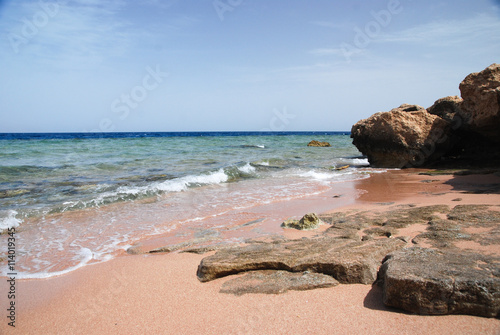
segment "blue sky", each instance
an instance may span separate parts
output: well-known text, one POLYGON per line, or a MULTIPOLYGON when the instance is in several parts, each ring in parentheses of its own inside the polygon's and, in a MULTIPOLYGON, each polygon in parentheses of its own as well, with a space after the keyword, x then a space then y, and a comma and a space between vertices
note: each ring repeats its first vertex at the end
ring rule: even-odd
POLYGON ((479 71, 500 60, 500 1, 486 0, 384 0, 380 1, 218 0, 116 0, 0 1, 0 132, 132 131, 311 130, 350 130, 352 124, 376 112, 388 110, 403 103, 413 103, 428 107, 438 98, 459 94, 458 85, 468 73, 479 71))

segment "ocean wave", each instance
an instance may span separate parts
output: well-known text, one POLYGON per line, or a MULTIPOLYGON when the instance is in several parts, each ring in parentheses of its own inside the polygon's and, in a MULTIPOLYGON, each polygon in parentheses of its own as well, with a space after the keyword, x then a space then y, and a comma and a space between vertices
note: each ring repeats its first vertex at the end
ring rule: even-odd
MULTIPOLYGON (((97 195, 95 198, 88 201, 85 207, 98 206, 121 201, 134 200, 139 198, 158 195, 164 193, 186 191, 188 188, 206 185, 223 183, 228 181, 228 176, 223 169, 219 169, 219 170, 205 174, 197 175, 191 175, 167 180, 160 182, 154 182, 144 186, 132 186, 128 185, 119 187, 113 191, 108 191, 97 195)), ((76 203, 74 204, 70 204, 71 207, 76 206, 76 208, 80 207, 81 203, 76 203)))
POLYGON ((249 174, 254 173, 256 170, 256 168, 249 163, 246 163, 245 165, 239 168, 240 171, 244 173, 249 174))
POLYGON ((291 161, 280 158, 267 158, 269 159, 265 159, 257 161, 251 162, 250 165, 257 168, 263 168, 267 170, 274 169, 284 169, 290 167, 291 167, 291 161))
POLYGON ((260 166, 258 165, 263 166, 268 166, 271 164, 267 161, 261 161, 263 162, 252 163, 255 165, 260 166))
POLYGON ((165 181, 159 184, 152 186, 153 191, 158 190, 166 192, 175 192, 184 191, 191 187, 198 186, 208 185, 213 184, 219 184, 228 181, 229 177, 223 169, 218 170, 207 174, 197 175, 190 175, 183 177, 175 179, 165 181))
POLYGON ((301 171, 295 172, 295 175, 299 177, 306 178, 314 180, 321 182, 331 182, 352 181, 364 179, 369 178, 370 173, 374 173, 378 171, 373 170, 365 171, 361 171, 357 169, 348 168, 337 171, 338 170, 333 171, 317 170, 301 171))
POLYGON ((69 210, 80 209, 90 207, 98 207, 104 205, 122 201, 136 200, 140 198, 157 196, 164 193, 179 192, 187 191, 190 188, 223 183, 235 180, 239 178, 243 175, 250 172, 252 167, 247 167, 246 165, 239 168, 233 169, 221 169, 214 171, 195 175, 191 175, 160 181, 152 182, 142 186, 126 185, 121 186, 114 190, 108 190, 104 192, 96 194, 92 199, 66 202, 61 206, 57 207, 53 212, 64 212, 69 210))
MULTIPOLYGON (((57 189, 57 193, 45 198, 46 202, 45 206, 29 209, 23 209, 24 215, 33 216, 61 213, 70 211, 103 206, 118 202, 134 200, 158 196, 165 193, 180 192, 186 191, 191 188, 237 181, 257 177, 256 168, 246 161, 235 165, 233 165, 213 171, 209 171, 175 178, 169 174, 155 175, 154 178, 143 177, 119 179, 119 183, 89 184, 82 182, 56 182, 51 185, 55 186, 52 192, 57 189), (72 195, 73 199, 67 197, 68 193, 72 195)), ((15 217, 19 213, 14 210, 7 211, 7 207, 3 216, 0 209, 0 226, 2 230, 19 225, 23 222, 15 217)), ((3 206, 13 205, 4 201, 3 206)), ((50 186, 44 185, 43 190, 47 190, 50 186)), ((32 192, 37 194, 41 192, 32 192)))
POLYGON ((337 161, 341 164, 339 165, 349 165, 357 167, 366 167, 370 166, 370 164, 367 158, 341 158, 337 161))
POLYGON ((261 149, 266 148, 265 145, 241 145, 240 148, 259 148, 261 149))
POLYGON ((8 210, 5 217, 0 217, 0 231, 6 230, 10 228, 16 228, 23 222, 15 216, 19 213, 18 212, 14 210, 8 210))
MULTIPOLYGON (((73 266, 60 271, 50 272, 45 271, 32 273, 26 273, 21 271, 16 274, 17 279, 45 279, 66 274, 85 266, 93 259, 93 254, 91 250, 87 248, 82 248, 79 255, 81 259, 80 259, 79 263, 73 266)), ((9 271, 6 267, 2 272, 1 271, 2 276, 6 276, 9 271)))
POLYGON ((319 172, 311 170, 312 171, 303 172, 298 174, 299 177, 310 178, 314 179, 315 180, 328 180, 333 178, 336 176, 332 173, 326 172, 319 172))

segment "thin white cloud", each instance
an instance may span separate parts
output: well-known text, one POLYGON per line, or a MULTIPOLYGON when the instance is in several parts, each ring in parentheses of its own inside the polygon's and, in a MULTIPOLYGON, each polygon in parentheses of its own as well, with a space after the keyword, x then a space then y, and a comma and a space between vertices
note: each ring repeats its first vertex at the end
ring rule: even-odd
POLYGON ((89 0, 74 0, 65 2, 52 2, 50 7, 42 7, 40 2, 26 3, 16 8, 11 8, 13 15, 9 23, 1 27, 3 34, 6 38, 1 41, 9 43, 8 51, 12 52, 21 57, 26 56, 35 61, 61 68, 69 66, 81 69, 89 65, 95 65, 111 55, 120 54, 126 48, 127 40, 124 31, 129 24, 118 17, 117 13, 126 5, 122 0, 105 1, 89 0))
POLYGON ((500 40, 500 21, 497 17, 486 14, 479 14, 469 19, 463 20, 458 20, 438 21, 427 23, 395 33, 382 34, 379 38, 373 39, 377 42, 386 43, 425 43, 431 45, 438 45, 442 46, 449 45, 459 45, 466 43, 477 41, 478 38, 483 41, 488 40, 500 40))
MULTIPOLYGON (((48 2, 52 6, 48 9, 41 6, 39 2, 11 4, 9 8, 9 20, 0 21, 0 58, 39 64, 55 70, 86 70, 107 61, 119 58, 130 60, 130 56, 138 50, 146 52, 145 48, 154 48, 166 38, 181 33, 200 22, 198 18, 169 12, 165 19, 148 22, 141 21, 126 11, 131 11, 130 4, 122 0, 67 0, 48 2), (45 18, 45 21, 35 22, 35 18, 45 18), (35 29, 25 27, 28 25, 36 25, 35 29)), ((173 6, 178 1, 141 0, 139 8, 143 10, 155 11, 173 6)))
MULTIPOLYGON (((391 44, 391 48, 406 44, 414 46, 421 46, 426 48, 450 48, 477 47, 477 53, 484 52, 494 52, 500 45, 500 19, 495 16, 483 13, 465 20, 448 20, 429 22, 396 32, 382 32, 368 41, 365 46, 357 46, 355 41, 347 41, 326 47, 319 47, 308 51, 308 53, 317 57, 323 57, 335 59, 350 59, 355 56, 359 61, 359 57, 374 56, 373 52, 368 52, 377 44, 391 44)), ((428 55, 432 55, 432 51, 429 49, 428 55)))

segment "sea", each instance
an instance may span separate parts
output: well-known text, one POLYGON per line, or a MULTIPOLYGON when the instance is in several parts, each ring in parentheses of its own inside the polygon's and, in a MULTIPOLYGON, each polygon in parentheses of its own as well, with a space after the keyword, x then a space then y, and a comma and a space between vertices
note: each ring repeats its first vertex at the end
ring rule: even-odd
MULTIPOLYGON (((212 239, 203 225, 211 224, 211 233, 232 224, 227 213, 237 210, 242 214, 248 209, 310 196, 331 190, 340 182, 363 179, 380 170, 370 168, 368 162, 353 145, 348 132, 189 132, 135 133, 68 133, 0 134, 0 241, 1 275, 7 276, 8 240, 8 228, 15 228, 15 270, 18 278, 45 278, 63 274, 93 263, 110 260, 140 241, 188 227, 199 240, 207 241, 212 239), (331 143, 331 147, 320 148, 306 146, 312 139, 331 143)), ((236 236, 232 242, 239 242, 236 236)))

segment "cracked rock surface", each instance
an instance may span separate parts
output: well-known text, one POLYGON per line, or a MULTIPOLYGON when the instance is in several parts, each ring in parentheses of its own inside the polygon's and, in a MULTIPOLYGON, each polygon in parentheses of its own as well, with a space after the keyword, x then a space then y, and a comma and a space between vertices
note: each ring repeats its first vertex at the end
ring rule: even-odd
POLYGON ((244 276, 229 280, 222 285, 220 292, 238 295, 249 293, 282 294, 290 290, 308 290, 335 286, 340 283, 331 276, 307 271, 294 273, 286 271, 262 270, 264 271, 253 271, 246 274, 244 276))
POLYGON ((398 239, 383 239, 363 242, 358 240, 327 237, 322 238, 293 240, 277 243, 261 243, 221 250, 214 254, 203 259, 199 265, 197 274, 200 281, 204 282, 229 275, 247 271, 264 270, 283 270, 291 272, 298 272, 307 271, 329 275, 342 283, 353 283, 372 284, 375 280, 378 269, 384 256, 393 251, 404 247, 406 243, 398 239))
POLYGON ((394 252, 387 256, 379 272, 379 280, 383 287, 383 300, 386 305, 419 314, 441 315, 448 314, 465 314, 489 317, 498 317, 500 312, 500 258, 471 252, 427 249, 415 247, 394 252))

